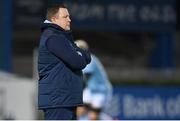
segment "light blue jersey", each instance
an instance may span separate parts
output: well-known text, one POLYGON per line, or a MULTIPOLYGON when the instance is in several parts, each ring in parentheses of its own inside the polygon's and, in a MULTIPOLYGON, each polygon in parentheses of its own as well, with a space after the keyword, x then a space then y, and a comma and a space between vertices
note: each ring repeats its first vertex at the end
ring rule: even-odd
POLYGON ((112 94, 112 86, 103 67, 101 63, 97 57, 95 55, 91 54, 91 60, 90 65, 89 63, 83 71, 84 75, 85 73, 89 73, 93 74, 91 76, 87 82, 87 87, 85 88, 87 88, 91 91, 91 95, 96 94, 101 94, 105 96, 103 97, 107 98, 105 100, 106 103, 107 99, 110 99, 112 94))

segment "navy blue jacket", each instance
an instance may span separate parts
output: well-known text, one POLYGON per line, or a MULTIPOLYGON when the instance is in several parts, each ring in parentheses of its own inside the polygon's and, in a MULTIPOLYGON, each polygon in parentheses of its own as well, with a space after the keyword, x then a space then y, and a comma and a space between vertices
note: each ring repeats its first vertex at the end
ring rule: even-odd
POLYGON ((81 69, 82 70, 88 64, 89 64, 91 59, 90 57, 90 53, 77 47, 74 43, 72 37, 71 32, 64 31, 62 28, 57 25, 50 23, 44 23, 42 27, 42 33, 39 46, 38 61, 39 80, 38 91, 38 103, 39 109, 50 108, 67 107, 71 107, 75 106, 82 105, 82 91, 83 87, 82 82, 83 78, 81 69))

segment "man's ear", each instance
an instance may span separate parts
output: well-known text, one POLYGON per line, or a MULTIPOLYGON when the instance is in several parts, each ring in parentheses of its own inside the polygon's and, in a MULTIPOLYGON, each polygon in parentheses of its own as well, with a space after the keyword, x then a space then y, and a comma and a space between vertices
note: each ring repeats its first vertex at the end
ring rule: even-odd
POLYGON ((56 17, 54 15, 51 19, 51 22, 55 22, 56 21, 56 17))

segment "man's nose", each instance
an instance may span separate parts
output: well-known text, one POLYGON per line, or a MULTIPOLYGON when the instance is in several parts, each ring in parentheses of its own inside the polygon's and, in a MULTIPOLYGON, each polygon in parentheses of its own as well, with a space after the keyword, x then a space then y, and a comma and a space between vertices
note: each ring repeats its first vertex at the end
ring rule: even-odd
POLYGON ((68 21, 71 22, 70 16, 69 18, 68 16, 68 21))

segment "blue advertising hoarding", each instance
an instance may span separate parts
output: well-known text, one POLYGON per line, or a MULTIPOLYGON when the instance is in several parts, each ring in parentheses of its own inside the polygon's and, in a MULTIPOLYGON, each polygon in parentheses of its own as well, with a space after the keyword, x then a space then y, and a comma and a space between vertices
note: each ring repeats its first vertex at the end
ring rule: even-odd
POLYGON ((115 106, 113 107, 116 107, 116 112, 111 112, 115 114, 117 114, 117 118, 123 120, 129 120, 133 119, 140 120, 145 120, 145 119, 149 120, 158 119, 158 120, 163 119, 163 120, 168 119, 174 120, 176 119, 180 119, 180 87, 149 87, 128 86, 124 87, 115 87, 114 90, 114 101, 111 102, 116 102, 115 106))
POLYGON ((67 2, 70 11, 73 24, 76 29, 85 29, 83 28, 90 29, 117 30, 122 31, 159 31, 174 31, 176 28, 176 0, 105 0, 101 1, 83 0, 70 0, 67 2))

